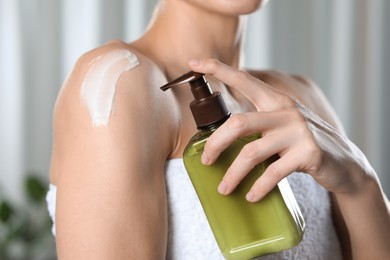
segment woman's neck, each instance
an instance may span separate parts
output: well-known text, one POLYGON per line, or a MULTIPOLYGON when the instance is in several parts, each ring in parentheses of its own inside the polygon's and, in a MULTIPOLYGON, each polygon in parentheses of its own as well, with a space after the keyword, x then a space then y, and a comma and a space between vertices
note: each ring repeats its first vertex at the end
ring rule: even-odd
POLYGON ((137 45, 144 49, 157 60, 164 64, 164 68, 168 76, 174 72, 177 77, 177 70, 181 70, 186 71, 188 67, 188 60, 192 58, 216 58, 229 65, 238 67, 239 63, 243 32, 245 25, 245 17, 230 17, 215 13, 212 13, 183 1, 164 1, 156 11, 155 18, 146 34, 140 40, 137 45))

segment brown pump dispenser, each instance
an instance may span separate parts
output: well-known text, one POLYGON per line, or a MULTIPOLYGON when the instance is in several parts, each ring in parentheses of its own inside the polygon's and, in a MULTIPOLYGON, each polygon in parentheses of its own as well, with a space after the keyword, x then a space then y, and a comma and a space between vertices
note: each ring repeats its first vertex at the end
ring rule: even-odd
POLYGON ((191 102, 190 107, 198 129, 204 128, 221 121, 225 121, 230 115, 230 113, 227 108, 222 97, 220 92, 213 92, 210 87, 208 83, 204 77, 204 74, 191 71, 174 80, 161 87, 162 90, 165 91, 170 88, 179 85, 186 83, 189 83, 193 95, 195 99, 191 102))

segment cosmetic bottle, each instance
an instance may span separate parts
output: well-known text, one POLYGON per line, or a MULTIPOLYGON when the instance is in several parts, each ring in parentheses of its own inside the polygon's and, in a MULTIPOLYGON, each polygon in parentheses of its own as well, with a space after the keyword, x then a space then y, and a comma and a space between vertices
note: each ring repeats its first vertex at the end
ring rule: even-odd
POLYGON ((210 135, 229 118, 230 114, 219 92, 213 92, 203 74, 190 71, 160 88, 164 91, 177 85, 190 86, 194 99, 189 105, 197 125, 198 131, 189 142, 184 151, 183 158, 186 170, 195 189, 215 238, 224 257, 229 260, 248 259, 285 250, 296 246, 302 239, 305 227, 305 223, 301 212, 291 189, 286 179, 282 180, 271 192, 258 202, 248 202, 245 198, 246 194, 254 183, 261 175, 273 159, 269 159, 259 164, 245 177, 234 191, 228 195, 222 195, 218 193, 217 188, 227 170, 244 145, 261 137, 261 133, 240 138, 233 143, 221 154, 216 162, 210 166, 202 165, 201 157, 205 143, 210 135))

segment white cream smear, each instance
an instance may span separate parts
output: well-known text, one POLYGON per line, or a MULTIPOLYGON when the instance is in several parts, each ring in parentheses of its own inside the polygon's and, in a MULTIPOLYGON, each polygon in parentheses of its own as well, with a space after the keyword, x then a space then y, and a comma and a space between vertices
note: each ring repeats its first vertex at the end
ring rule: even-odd
POLYGON ((118 80, 123 73, 132 69, 138 65, 139 63, 137 56, 126 49, 117 49, 99 56, 94 59, 90 62, 88 71, 81 87, 81 98, 86 103, 92 118, 93 126, 104 126, 108 124, 112 109, 118 80))

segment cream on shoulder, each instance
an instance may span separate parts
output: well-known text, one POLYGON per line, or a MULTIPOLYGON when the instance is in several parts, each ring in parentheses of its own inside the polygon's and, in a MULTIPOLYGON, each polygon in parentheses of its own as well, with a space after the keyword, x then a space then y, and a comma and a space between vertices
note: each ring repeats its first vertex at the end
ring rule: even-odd
POLYGON ((138 57, 127 49, 115 49, 98 56, 88 64, 89 68, 82 84, 80 93, 82 100, 87 106, 92 118, 93 126, 99 127, 100 126, 106 126, 109 122, 114 100, 118 80, 122 74, 136 67, 139 63, 138 57))

